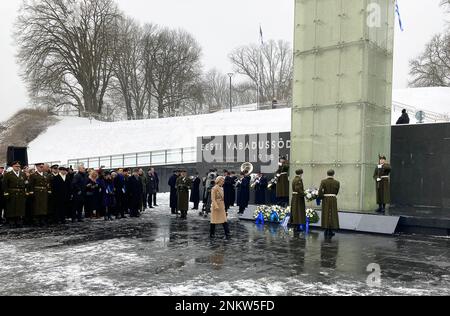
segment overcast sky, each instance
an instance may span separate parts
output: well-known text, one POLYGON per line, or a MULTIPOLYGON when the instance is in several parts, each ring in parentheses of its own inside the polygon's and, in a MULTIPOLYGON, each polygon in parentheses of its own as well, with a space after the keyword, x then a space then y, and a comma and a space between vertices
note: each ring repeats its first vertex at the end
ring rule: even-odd
MULTIPOLYGON (((294 0, 134 0, 118 0, 119 7, 129 15, 134 17, 143 23, 150 22, 171 27, 181 27, 193 34, 203 48, 203 62, 205 69, 215 67, 227 74, 231 69, 227 55, 235 47, 258 41, 259 31, 259 25, 262 25, 265 39, 284 39, 292 42, 294 26, 294 0)), ((405 29, 404 33, 400 32, 397 25, 396 30, 394 84, 394 88, 403 88, 407 86, 408 76, 408 61, 419 54, 426 43, 433 35, 442 31, 445 26, 445 18, 442 9, 438 7, 439 0, 398 0, 405 29)), ((0 99, 0 121, 4 120, 19 108, 27 106, 27 96, 25 88, 18 75, 18 67, 15 61, 15 49, 11 33, 18 9, 22 0, 0 1, 0 99)))

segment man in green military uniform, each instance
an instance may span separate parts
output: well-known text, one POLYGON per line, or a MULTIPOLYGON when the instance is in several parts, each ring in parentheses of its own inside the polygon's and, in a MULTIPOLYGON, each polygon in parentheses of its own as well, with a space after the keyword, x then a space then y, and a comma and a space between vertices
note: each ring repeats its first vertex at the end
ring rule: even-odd
POLYGON ((292 182, 293 197, 292 195, 291 205, 292 223, 297 231, 302 230, 302 225, 306 225, 306 212, 305 193, 304 186, 302 178, 303 170, 296 170, 296 176, 292 182))
POLYGON ((181 219, 187 219, 187 213, 189 209, 189 189, 191 188, 192 184, 192 183, 191 179, 187 176, 187 171, 182 169, 181 174, 176 181, 177 195, 177 209, 181 214, 181 219))
POLYGON ((48 223, 49 207, 49 194, 51 194, 50 187, 49 178, 44 172, 44 163, 35 164, 36 168, 36 172, 30 176, 29 181, 28 190, 30 195, 32 199, 32 212, 33 216, 39 225, 43 224, 48 223))
POLYGON ((379 160, 379 164, 375 170, 374 174, 374 178, 376 182, 377 203, 379 207, 377 211, 379 213, 385 213, 387 203, 390 204, 390 180, 391 166, 387 161, 386 156, 380 155, 379 160))
POLYGON ((325 236, 331 238, 336 234, 332 231, 340 229, 337 201, 337 196, 339 192, 340 188, 340 183, 334 178, 335 174, 335 170, 330 170, 327 172, 328 178, 322 181, 319 190, 319 198, 323 200, 322 205, 322 227, 325 231, 325 236))
POLYGON ((280 159, 279 169, 278 167, 276 176, 277 180, 276 189, 277 204, 283 207, 287 207, 289 203, 289 164, 285 156, 280 159))
POLYGON ((21 165, 19 161, 14 161, 11 165, 13 169, 12 171, 5 174, 3 181, 3 190, 6 201, 6 209, 5 216, 7 220, 11 226, 18 227, 22 225, 22 220, 25 215, 26 207, 26 187, 28 183, 26 176, 21 170, 21 165))

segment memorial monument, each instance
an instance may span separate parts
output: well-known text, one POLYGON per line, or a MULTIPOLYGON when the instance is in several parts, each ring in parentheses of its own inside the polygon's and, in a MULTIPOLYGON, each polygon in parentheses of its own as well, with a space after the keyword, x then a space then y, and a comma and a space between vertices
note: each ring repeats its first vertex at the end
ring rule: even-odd
POLYGON ((326 175, 326 171, 332 168, 336 170, 336 177, 341 183, 341 191, 339 197, 339 207, 341 211, 367 212, 376 210, 375 187, 373 176, 379 154, 390 155, 391 112, 392 94, 394 26, 394 0, 296 0, 295 11, 294 83, 292 121, 291 178, 296 169, 302 168, 305 172, 304 179, 305 186, 318 185, 326 175))

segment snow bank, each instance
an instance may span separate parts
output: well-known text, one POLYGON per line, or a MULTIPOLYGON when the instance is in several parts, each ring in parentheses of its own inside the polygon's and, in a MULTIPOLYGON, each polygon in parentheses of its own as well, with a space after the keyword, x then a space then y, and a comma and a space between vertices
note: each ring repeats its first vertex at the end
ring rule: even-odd
POLYGON ((204 115, 148 120, 107 123, 81 118, 66 117, 49 129, 29 145, 29 161, 34 162, 66 161, 72 159, 131 153, 195 147, 197 138, 202 136, 221 135, 248 134, 271 132, 285 132, 290 131, 290 108, 273 110, 253 112, 249 115, 243 112, 223 113, 217 113, 204 115))
MULTIPOLYGON (((242 106, 232 113, 225 111, 206 115, 170 118, 161 119, 107 123, 78 118, 68 117, 64 118, 58 123, 50 128, 29 145, 29 157, 31 162, 41 162, 59 161, 66 162, 71 159, 115 155, 119 154, 165 150, 195 147, 197 138, 202 136, 286 132, 290 131, 291 109, 281 109, 261 111, 255 111, 255 104, 242 106)), ((394 102, 406 104, 417 109, 445 114, 450 112, 450 88, 422 88, 398 90, 394 91, 394 102)), ((401 106, 395 106, 392 115, 393 125, 401 114, 401 106)), ((416 122, 412 115, 411 122, 416 122)))

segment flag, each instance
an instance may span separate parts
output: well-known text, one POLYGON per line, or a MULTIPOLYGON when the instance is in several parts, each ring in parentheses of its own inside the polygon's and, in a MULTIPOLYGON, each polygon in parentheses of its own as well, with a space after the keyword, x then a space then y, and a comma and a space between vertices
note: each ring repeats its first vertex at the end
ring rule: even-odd
POLYGON ((260 27, 260 36, 261 44, 264 45, 263 31, 261 25, 260 27))
POLYGON ((404 30, 403 25, 401 17, 399 8, 398 3, 396 0, 395 6, 395 10, 398 17, 399 23, 400 28, 403 33, 404 30))

